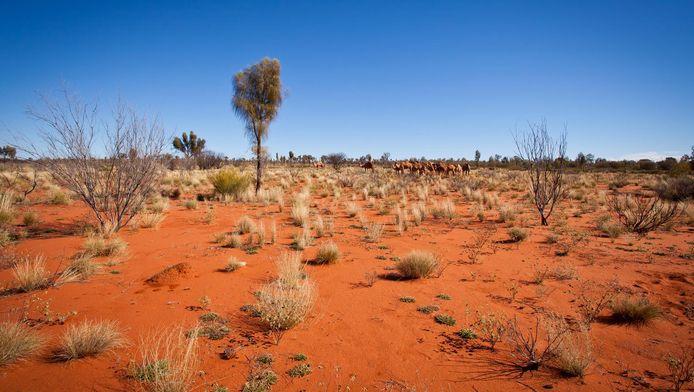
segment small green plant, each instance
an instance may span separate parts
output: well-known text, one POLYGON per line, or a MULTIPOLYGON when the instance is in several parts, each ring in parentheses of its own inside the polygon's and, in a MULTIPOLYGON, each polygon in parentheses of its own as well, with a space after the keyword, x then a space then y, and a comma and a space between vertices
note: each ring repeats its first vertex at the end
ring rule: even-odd
POLYGON ((291 368, 286 372, 288 376, 294 378, 303 377, 310 374, 312 371, 310 364, 306 363, 302 363, 295 366, 291 368))
POLYGON ((437 323, 442 324, 449 326, 451 326, 455 325, 456 321, 453 317, 447 314, 443 313, 439 314, 437 314, 434 318, 437 323))
POLYGON ((427 305, 425 306, 421 306, 417 307, 416 311, 426 314, 430 314, 440 309, 439 306, 435 305, 427 305))
POLYGON ((400 302, 409 303, 413 303, 416 301, 415 297, 408 296, 404 296, 399 298, 400 302))
POLYGON ((450 300, 453 298, 449 295, 444 293, 441 293, 437 295, 436 298, 443 300, 450 300))
POLYGON ((508 230, 510 241, 516 243, 524 241, 527 237, 528 236, 527 231, 521 228, 515 227, 514 227, 508 230))
POLYGON ((292 359, 296 361, 306 361, 308 358, 305 354, 301 353, 299 353, 292 356, 292 359))
POLYGON ((465 340, 469 340, 476 339, 477 337, 476 333, 472 329, 468 328, 464 328, 464 329, 459 330, 456 334, 460 337, 465 340))
POLYGON ((222 170, 209 177, 210 183, 213 185, 215 192, 226 198, 230 197, 236 199, 248 188, 252 181, 251 177, 241 173, 238 169, 231 167, 222 170))

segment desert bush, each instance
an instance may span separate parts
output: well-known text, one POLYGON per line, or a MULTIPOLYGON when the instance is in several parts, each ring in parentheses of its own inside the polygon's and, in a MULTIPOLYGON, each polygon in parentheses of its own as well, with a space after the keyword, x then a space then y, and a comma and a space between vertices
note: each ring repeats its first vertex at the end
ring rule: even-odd
POLYGON ((416 302, 416 298, 411 296, 402 296, 404 297, 400 297, 399 300, 401 302, 408 303, 412 303, 416 302))
POLYGON ((656 185, 654 189, 659 198, 674 202, 682 201, 694 198, 694 179, 689 176, 681 176, 669 179, 656 185))
POLYGON ((256 226, 254 221, 249 217, 245 215, 239 219, 239 220, 237 224, 237 229, 240 235, 241 234, 252 233, 256 231, 256 226))
POLYGON ((38 351, 41 347, 43 343, 43 339, 39 336, 37 332, 26 325, 18 322, 2 322, 0 325, 0 368, 29 356, 38 351))
POLYGON ((77 96, 63 90, 64 103, 58 103, 47 98, 43 100, 45 111, 30 109, 29 114, 42 125, 40 148, 29 142, 24 149, 37 165, 49 172, 60 184, 81 199, 90 208, 101 225, 109 225, 115 231, 128 224, 141 210, 147 199, 155 192, 162 172, 160 162, 161 154, 167 142, 163 129, 157 122, 121 104, 114 109, 112 122, 99 119, 96 103, 85 103, 77 96), (98 154, 109 158, 99 160, 93 144, 104 141, 104 148, 98 154))
POLYGON ((240 172, 236 167, 228 167, 217 172, 210 176, 209 180, 217 194, 219 194, 224 198, 230 198, 236 201, 248 188, 252 181, 252 177, 240 172))
POLYGON ((247 378, 247 381, 244 385, 242 392, 267 392, 271 390, 272 386, 277 382, 278 378, 277 374, 271 370, 272 358, 271 354, 265 354, 252 359, 251 369, 247 378))
POLYGON ((72 260, 70 264, 63 272, 63 276, 69 276, 73 275, 83 280, 87 279, 91 276, 97 271, 99 266, 93 262, 93 254, 86 252, 81 252, 75 256, 72 260))
POLYGON ((503 339, 506 334, 509 322, 505 315, 498 313, 489 313, 485 314, 478 311, 476 314, 476 320, 474 324, 475 330, 479 335, 481 340, 489 343, 492 351, 494 351, 496 343, 503 339))
POLYGON ((680 204, 663 201, 655 197, 637 196, 633 197, 627 196, 614 195, 608 199, 608 206, 616 215, 621 224, 629 231, 642 235, 654 230, 674 220, 680 212, 680 204))
POLYGON ((96 257, 107 256, 114 256, 123 253, 127 247, 127 244, 123 241, 117 238, 107 239, 97 236, 89 236, 83 245, 84 251, 96 257))
POLYGON ((377 242, 381 239, 384 228, 384 226, 380 224, 374 222, 366 225, 366 237, 367 241, 372 242, 377 242))
POLYGON ((69 205, 71 201, 70 197, 66 192, 59 188, 53 186, 48 192, 47 200, 48 204, 59 205, 69 205))
POLYGON ((28 292, 47 287, 50 283, 49 279, 49 275, 45 267, 45 258, 42 256, 37 256, 33 257, 25 257, 16 262, 12 269, 12 272, 15 283, 15 287, 22 292, 28 292))
POLYGON ((559 316, 549 316, 536 318, 534 328, 529 328, 527 334, 522 331, 518 325, 516 319, 512 320, 509 324, 506 335, 512 351, 513 363, 523 371, 536 370, 541 366, 556 357, 560 347, 570 330, 565 321, 559 316))
POLYGON ((310 231, 308 227, 305 228, 298 232, 293 234, 293 241, 291 245, 295 250, 302 250, 309 246, 313 243, 313 238, 310 231))
POLYGON ((442 313, 435 315, 434 319, 437 323, 449 326, 451 326, 455 325, 456 321, 453 317, 447 314, 442 313))
POLYGON ((123 340, 120 332, 115 322, 107 321, 83 321, 82 323, 69 326, 67 330, 61 339, 59 346, 55 351, 53 355, 56 360, 65 361, 77 359, 90 356, 94 356, 106 351, 117 347, 123 344, 123 340))
POLYGON ((164 214, 155 212, 145 212, 140 214, 138 218, 138 222, 141 227, 146 228, 158 228, 160 224, 163 220, 165 216, 164 214))
POLYGON ((662 317, 662 310, 657 305, 653 304, 645 297, 641 297, 637 299, 629 296, 623 296, 613 301, 610 305, 610 308, 612 312, 612 318, 615 322, 629 324, 644 325, 653 320, 662 317))
POLYGON ((22 221, 25 227, 33 227, 39 224, 39 218, 38 216, 35 212, 31 211, 28 211, 23 214, 23 219, 22 221))
POLYGON ((673 386, 673 391, 680 392, 685 385, 694 381, 694 351, 690 348, 682 348, 681 353, 678 355, 669 354, 666 358, 667 365, 670 373, 669 376, 673 386))
POLYGON ((231 234, 233 235, 229 236, 225 245, 226 247, 233 248, 239 248, 242 246, 242 242, 241 237, 237 234, 231 234))
POLYGON ((308 223, 309 213, 309 208, 304 202, 300 202, 296 201, 293 205, 291 211, 291 215, 293 223, 297 226, 304 227, 308 223))
POLYGON ((277 280, 265 285, 258 291, 257 296, 258 301, 257 308, 260 318, 272 331, 283 331, 298 325, 309 314, 315 300, 316 290, 314 284, 302 274, 299 275, 300 263, 298 256, 284 255, 278 262, 279 276, 277 280))
POLYGON ((443 200, 445 201, 436 202, 430 209, 431 213, 434 218, 440 218, 444 217, 452 220, 455 216, 455 206, 453 202, 449 200, 443 200))
POLYGON ((155 392, 184 392, 189 391, 193 383, 199 361, 197 353, 197 333, 186 334, 182 328, 176 328, 158 332, 142 340, 140 347, 140 361, 131 365, 131 376, 143 384, 145 389, 155 392))
POLYGON ((191 210, 197 209, 198 205, 197 201, 193 199, 189 200, 184 201, 183 205, 186 209, 191 210))
POLYGON ((336 244, 332 241, 328 241, 321 244, 318 250, 314 259, 314 263, 319 264, 332 264, 337 262, 340 258, 341 254, 336 244))
POLYGON ((510 222, 515 220, 515 216, 516 214, 514 210, 511 206, 505 204, 500 206, 498 210, 499 212, 499 220, 502 222, 510 222))
POLYGON ((6 224, 10 224, 14 218, 14 205, 13 207, 14 199, 14 194, 11 192, 2 192, 0 195, 0 225, 6 224))
POLYGON ((517 227, 514 227, 508 230, 508 232, 510 241, 515 243, 523 241, 527 238, 528 234, 527 231, 521 228, 517 227))
POLYGON ((439 310, 441 308, 437 305, 424 305, 426 306, 421 306, 417 307, 416 311, 426 314, 430 314, 434 312, 439 310))
POLYGON ((355 202, 349 202, 347 203, 346 203, 345 207, 348 217, 355 217, 358 213, 360 210, 358 206, 355 202))
POLYGON ((226 272, 233 272, 246 265, 246 263, 238 260, 238 259, 233 256, 230 256, 228 260, 227 264, 224 268, 225 273, 226 272))
POLYGON ((557 348, 556 357, 556 366, 563 374, 570 377, 577 377, 582 378, 585 374, 586 370, 593 360, 592 353, 592 348, 590 336, 587 331, 578 331, 567 335, 560 343, 557 348))
POLYGON ((437 257, 430 252, 418 250, 413 250, 399 261, 397 262, 396 267, 399 272, 404 278, 411 279, 427 278, 433 275, 439 267, 439 263, 437 257))

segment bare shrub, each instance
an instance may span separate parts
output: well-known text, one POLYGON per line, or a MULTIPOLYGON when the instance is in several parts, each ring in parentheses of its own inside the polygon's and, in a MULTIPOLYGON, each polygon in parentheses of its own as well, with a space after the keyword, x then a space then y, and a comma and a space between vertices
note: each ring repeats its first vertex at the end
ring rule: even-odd
POLYGON ((671 354, 666 357, 666 361, 670 372, 669 377, 672 382, 673 390, 677 392, 681 391, 684 386, 694 380, 694 351, 690 348, 683 348, 679 355, 673 355, 671 354))
POLYGON ((471 263, 477 263, 482 252, 485 246, 491 243, 493 237, 496 232, 496 228, 491 226, 480 229, 474 232, 472 241, 467 247, 466 251, 469 259, 471 263))
POLYGON ((41 347, 43 343, 43 339, 39 336, 37 332, 26 325, 18 322, 2 322, 0 325, 0 367, 2 367, 26 357, 38 351, 41 347))
POLYGON ((553 315, 536 318, 534 328, 529 328, 527 334, 520 329, 515 318, 509 323, 507 335, 507 339, 511 346, 511 353, 514 364, 524 371, 538 370, 539 367, 556 357, 560 347, 570 330, 563 318, 553 315))
POLYGON ((529 131, 521 135, 515 133, 514 138, 518 155, 523 159, 529 179, 530 193, 533 203, 540 215, 542 225, 548 225, 547 221, 556 206, 566 195, 564 180, 564 166, 566 159, 566 126, 557 141, 553 140, 547 129, 546 121, 542 119, 540 123, 529 123, 529 131))
POLYGON ((140 361, 131 365, 131 376, 143 384, 147 390, 155 392, 182 392, 189 391, 193 383, 199 361, 197 353, 197 338, 198 334, 195 330, 188 334, 181 328, 175 328, 158 332, 142 340, 140 347, 140 361))
POLYGON ((614 195, 608 198, 608 206, 616 215, 620 223, 629 231, 642 235, 654 230, 674 220, 680 214, 680 204, 663 201, 655 197, 622 195, 614 195))
POLYGON ((161 174, 160 156, 166 143, 163 129, 157 122, 120 104, 113 110, 113 119, 110 124, 97 118, 97 104, 85 103, 75 95, 63 91, 64 103, 57 103, 43 96, 44 111, 30 109, 29 113, 40 125, 40 135, 45 147, 40 149, 29 143, 24 150, 62 186, 68 189, 86 203, 102 226, 108 223, 117 231, 139 213, 148 197, 154 193, 161 174), (99 134, 105 134, 105 153, 103 159, 95 156, 94 145, 99 139, 99 134))
POLYGON ((506 316, 500 313, 482 313, 478 311, 476 314, 476 320, 474 324, 475 329, 481 340, 489 343, 492 351, 494 351, 496 343, 503 339, 506 334, 509 322, 506 316))
POLYGON ((62 338, 59 346, 54 353, 54 359, 62 361, 67 361, 90 356, 94 356, 111 349, 118 347, 124 343, 120 332, 115 322, 109 321, 83 321, 82 323, 69 326, 62 338))

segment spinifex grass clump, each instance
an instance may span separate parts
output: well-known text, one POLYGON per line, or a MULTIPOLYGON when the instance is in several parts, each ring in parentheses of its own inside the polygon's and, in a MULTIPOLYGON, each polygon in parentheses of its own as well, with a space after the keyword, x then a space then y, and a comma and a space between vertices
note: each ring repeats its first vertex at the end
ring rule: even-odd
POLYGON ((418 250, 413 250, 396 264, 396 268, 404 278, 413 279, 426 278, 432 276, 438 268, 439 264, 436 256, 429 252, 418 250))

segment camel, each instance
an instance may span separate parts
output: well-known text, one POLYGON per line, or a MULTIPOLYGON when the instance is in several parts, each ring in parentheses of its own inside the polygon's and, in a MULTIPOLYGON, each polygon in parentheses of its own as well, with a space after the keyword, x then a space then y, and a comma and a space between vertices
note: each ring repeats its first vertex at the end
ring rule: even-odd
POLYGON ((366 161, 368 162, 364 162, 361 166, 366 171, 371 170, 372 172, 374 171, 374 167, 372 162, 370 161, 366 161))
POLYGON ((315 162, 314 165, 315 168, 324 168, 325 166, 326 165, 322 162, 315 162))
POLYGON ((470 165, 468 163, 464 163, 462 166, 462 173, 465 174, 470 174, 470 165))

